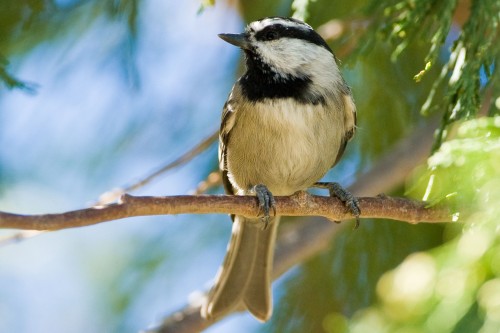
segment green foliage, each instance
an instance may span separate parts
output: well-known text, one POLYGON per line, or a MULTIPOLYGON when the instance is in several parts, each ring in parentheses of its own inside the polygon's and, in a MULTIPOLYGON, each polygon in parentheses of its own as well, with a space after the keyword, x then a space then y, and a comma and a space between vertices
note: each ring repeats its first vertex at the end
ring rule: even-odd
POLYGON ((500 213, 500 168, 500 117, 464 121, 455 130, 453 139, 444 143, 431 157, 426 168, 415 175, 416 183, 410 194, 436 203, 444 201, 450 206, 455 208, 457 219, 465 223, 465 230, 449 242, 431 251, 418 253, 408 257, 396 269, 385 274, 379 281, 377 287, 379 302, 355 315, 350 325, 351 332, 365 332, 368 326, 372 332, 497 332, 500 328, 499 304, 500 296, 500 234, 498 230, 498 217, 500 213))
MULTIPOLYGON (((441 75, 434 83, 426 102, 422 107, 422 113, 427 114, 431 109, 440 110, 444 114, 441 126, 436 136, 434 150, 440 146, 447 134, 446 128, 455 121, 462 119, 470 119, 478 113, 485 93, 483 87, 499 80, 500 74, 498 68, 500 56, 500 14, 500 3, 496 0, 472 0, 469 15, 452 47, 450 56, 446 62, 441 65, 441 75), (444 86, 446 91, 443 99, 441 94, 435 94, 440 86, 444 86), (480 82, 483 74, 485 82, 480 82)), ((390 1, 373 1, 368 11, 373 20, 371 25, 374 29, 372 33, 367 35, 368 45, 373 43, 377 34, 383 38, 390 41, 395 47, 393 54, 393 60, 412 43, 418 40, 430 41, 428 53, 424 60, 425 65, 424 69, 415 75, 415 80, 420 81, 425 73, 437 63, 447 37, 449 36, 452 20, 457 10, 468 11, 469 7, 456 9, 459 4, 458 0, 436 0, 426 1, 404 0, 394 0, 390 1)))
POLYGON ((500 235, 498 231, 500 173, 500 117, 469 121, 460 125, 453 140, 444 143, 428 161, 428 171, 424 173, 424 180, 435 179, 428 188, 415 186, 414 193, 422 193, 434 200, 446 200, 464 208, 459 212, 462 220, 466 225, 464 232, 448 243, 431 251, 414 254, 406 259, 396 269, 385 274, 380 280, 377 286, 379 302, 355 315, 350 325, 351 332, 366 332, 368 327, 370 332, 498 332, 500 328, 499 304, 500 296, 500 235))
MULTIPOLYGON (((445 111, 443 118, 443 122, 437 137, 436 147, 438 147, 445 134, 446 125, 460 119, 470 119, 477 114, 481 105, 481 98, 480 94, 481 86, 480 76, 483 71, 487 81, 498 78, 500 74, 498 59, 500 59, 500 34, 499 30, 500 24, 500 3, 496 1, 474 1, 472 4, 470 18, 464 26, 463 31, 459 38, 455 43, 448 65, 451 76, 448 83, 449 89, 444 105, 445 111)), ((445 79, 443 73, 440 79, 445 79)))
POLYGON ((443 1, 439 0, 424 1, 404 0, 390 0, 388 1, 373 1, 368 10, 369 15, 374 19, 372 25, 376 28, 374 31, 384 38, 390 40, 396 47, 393 53, 392 59, 395 60, 402 51, 407 48, 409 44, 418 40, 429 40, 431 43, 429 51, 425 59, 425 63, 434 63, 439 55, 440 48, 444 43, 450 29, 453 13, 458 0, 447 0, 443 1))
POLYGON ((500 178, 500 116, 488 118, 481 118, 461 123, 454 132, 454 138, 444 143, 429 159, 426 168, 415 175, 416 183, 409 193, 414 196, 435 203, 445 201, 454 207, 459 214, 466 214, 482 209, 485 202, 493 202, 491 197, 495 182, 500 178), (466 209, 462 213, 460 209, 466 209))

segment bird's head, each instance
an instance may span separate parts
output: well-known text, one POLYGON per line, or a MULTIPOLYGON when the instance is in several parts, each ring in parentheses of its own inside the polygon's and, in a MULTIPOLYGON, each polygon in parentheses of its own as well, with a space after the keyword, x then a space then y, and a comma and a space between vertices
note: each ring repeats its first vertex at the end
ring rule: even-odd
POLYGON ((250 23, 242 34, 219 34, 220 38, 229 43, 238 46, 245 52, 248 70, 251 71, 256 70, 259 74, 273 77, 277 80, 306 77, 314 80, 318 76, 324 75, 324 71, 338 71, 334 55, 329 47, 322 37, 307 24, 296 19, 280 17, 269 17, 250 23))

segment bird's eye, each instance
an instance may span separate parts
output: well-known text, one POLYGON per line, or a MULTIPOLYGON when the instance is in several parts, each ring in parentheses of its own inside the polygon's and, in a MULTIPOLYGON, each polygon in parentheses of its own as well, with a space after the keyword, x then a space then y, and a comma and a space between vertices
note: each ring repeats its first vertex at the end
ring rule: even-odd
POLYGON ((268 31, 265 35, 266 40, 271 41, 269 40, 274 40, 278 38, 278 33, 276 31, 270 30, 272 31, 268 31))

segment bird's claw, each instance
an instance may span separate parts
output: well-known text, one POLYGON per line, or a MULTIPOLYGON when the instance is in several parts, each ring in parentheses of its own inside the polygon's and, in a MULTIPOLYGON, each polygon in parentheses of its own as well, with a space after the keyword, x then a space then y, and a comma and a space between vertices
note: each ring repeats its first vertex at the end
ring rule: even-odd
POLYGON ((257 197, 259 205, 259 215, 262 214, 261 220, 264 222, 264 230, 268 227, 270 220, 270 209, 272 208, 274 216, 276 214, 275 201, 274 197, 267 187, 263 184, 255 185, 253 189, 257 197))
POLYGON ((356 219, 354 230, 358 228, 360 224, 360 217, 361 211, 359 205, 358 199, 340 185, 339 183, 334 182, 332 183, 316 183, 315 186, 322 188, 328 188, 330 196, 334 196, 340 199, 349 210, 356 219))

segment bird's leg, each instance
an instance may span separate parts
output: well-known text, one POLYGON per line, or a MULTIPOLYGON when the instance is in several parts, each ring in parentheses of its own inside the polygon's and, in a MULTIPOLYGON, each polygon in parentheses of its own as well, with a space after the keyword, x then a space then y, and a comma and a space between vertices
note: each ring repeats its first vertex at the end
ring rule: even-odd
POLYGON ((356 230, 360 224, 360 219, 359 217, 361 212, 359 206, 357 198, 353 196, 350 192, 343 188, 339 183, 333 182, 316 182, 312 187, 328 189, 331 197, 335 196, 340 199, 349 210, 356 219, 355 228, 356 230))
POLYGON ((260 218, 264 223, 264 230, 268 227, 270 219, 270 209, 272 208, 274 215, 276 215, 275 202, 274 196, 272 194, 266 186, 262 184, 258 184, 253 187, 253 191, 256 195, 259 203, 259 214, 261 213, 264 215, 260 218))

